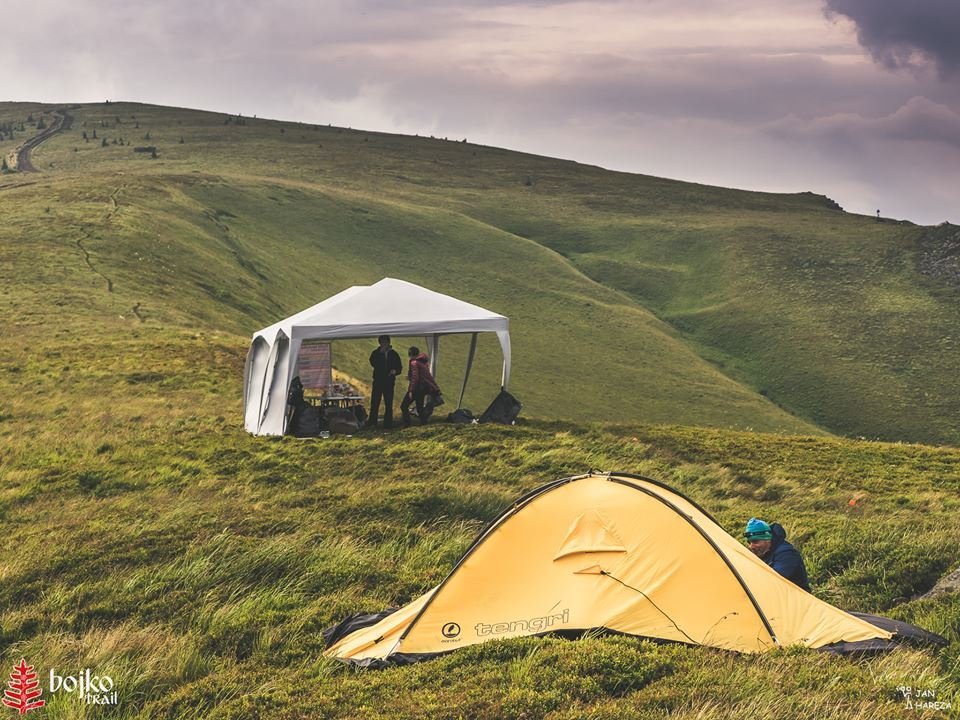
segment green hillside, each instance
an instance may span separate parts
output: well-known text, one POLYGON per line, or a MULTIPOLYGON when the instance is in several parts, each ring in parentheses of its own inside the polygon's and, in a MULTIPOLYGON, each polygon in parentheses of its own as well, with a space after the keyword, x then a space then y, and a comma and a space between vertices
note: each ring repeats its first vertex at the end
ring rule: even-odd
POLYGON ((914 686, 956 704, 960 653, 960 595, 914 600, 955 564, 960 534, 960 452, 955 449, 663 426, 603 426, 537 421, 510 427, 432 425, 398 433, 317 441, 253 438, 239 429, 236 382, 244 353, 231 336, 143 331, 120 343, 71 342, 41 358, 7 347, 0 372, 5 400, 0 426, 0 663, 9 668, 23 656, 42 670, 88 667, 113 679, 120 697, 118 708, 89 708, 70 695, 52 694, 44 711, 49 718, 504 718, 727 718, 903 718, 906 701, 896 688, 914 686), (805 554, 817 595, 844 608, 886 613, 943 634, 953 643, 940 653, 910 649, 862 661, 791 649, 757 657, 614 638, 494 642, 414 667, 361 673, 322 658, 321 630, 354 611, 373 611, 407 602, 440 581, 484 524, 520 495, 542 482, 590 468, 623 468, 664 479, 703 504, 734 534, 751 514, 782 520, 805 554))
MULTIPOLYGON (((130 309, 135 306, 147 325, 200 324, 246 337, 254 330, 350 285, 394 275, 466 298, 511 316, 516 348, 515 390, 530 416, 628 420, 809 432, 815 427, 846 435, 956 443, 958 437, 955 341, 960 315, 951 281, 918 272, 923 228, 844 214, 822 197, 739 192, 638 176, 458 142, 116 103, 75 109, 73 128, 38 148, 33 159, 43 174, 9 174, 0 181, 10 218, 1 231, 9 242, 43 246, 44 263, 55 263, 86 302, 140 325, 130 309), (158 159, 133 150, 156 146, 158 159)), ((467 406, 485 405, 496 382, 497 351, 493 343, 482 351, 481 376, 467 406)), ((21 283, 33 287, 36 258, 8 256, 8 266, 21 283)), ((362 347, 343 347, 336 358, 345 370, 362 373, 362 347)), ((0 121, 15 122, 30 106, 0 106, 0 121)), ((444 381, 456 383, 459 364, 453 356, 444 381)))
MULTIPOLYGON (((33 153, 38 172, 0 174, 0 614, 0 665, 8 670, 23 657, 43 671, 88 669, 115 679, 120 704, 96 709, 60 692, 31 718, 762 718, 955 716, 960 702, 960 595, 920 597, 960 562, 960 449, 837 437, 841 434, 957 443, 956 426, 954 233, 841 214, 822 198, 739 192, 629 175, 454 141, 403 137, 113 102, 73 109, 73 127, 33 153), (756 657, 618 638, 494 642, 413 667, 361 673, 322 658, 321 630, 351 613, 406 603, 440 581, 485 523, 522 494, 546 481, 592 468, 642 473, 665 480, 703 505, 733 534, 752 514, 781 521, 804 552, 816 595, 839 606, 907 620, 948 637, 950 647, 851 660, 791 648, 756 657), (242 430, 241 380, 250 333, 343 288, 398 276, 511 316, 516 392, 526 406, 517 427, 434 425, 323 441, 251 437, 242 430), (901 686, 927 691, 953 708, 920 713, 907 709, 901 686)), ((497 389, 499 350, 486 343, 467 405, 480 410, 497 389)), ((371 342, 336 343, 335 363, 362 379, 371 342)), ((0 127, 43 115, 41 105, 0 103, 0 127)), ((465 345, 452 340, 440 381, 454 386, 465 345)), ((16 130, 0 141, 4 155, 30 134, 16 130)))
MULTIPOLYGON (((29 175, 34 184, 3 190, 11 211, 0 233, 15 250, 8 252, 8 266, 22 293, 69 287, 90 311, 123 318, 131 326, 198 326, 249 336, 253 331, 351 285, 396 276, 462 297, 510 316, 516 352, 514 389, 533 416, 632 419, 810 432, 812 426, 794 418, 701 359, 674 330, 628 296, 592 282, 555 252, 471 216, 444 197, 441 186, 425 185, 438 171, 437 152, 455 167, 467 152, 488 156, 496 175, 525 158, 509 153, 437 141, 396 138, 253 120, 224 122, 224 116, 139 106, 106 105, 75 110, 73 130, 40 147, 33 161, 44 173, 29 175), (159 159, 133 150, 147 143, 158 148, 159 159), (416 161, 405 166, 399 155, 413 151, 416 161), (413 175, 398 179, 393 164, 413 175), (41 276, 56 267, 57 282, 41 276)), ((468 406, 481 409, 497 390, 499 353, 493 342, 483 352, 468 406)), ((335 352, 343 369, 365 376, 363 346, 340 343, 335 352)), ((455 342, 443 383, 457 382, 465 343, 455 342)), ((525 188, 519 178, 497 180, 496 195, 516 194, 522 202, 525 188)), ((28 175, 9 175, 6 182, 14 185, 28 175)))

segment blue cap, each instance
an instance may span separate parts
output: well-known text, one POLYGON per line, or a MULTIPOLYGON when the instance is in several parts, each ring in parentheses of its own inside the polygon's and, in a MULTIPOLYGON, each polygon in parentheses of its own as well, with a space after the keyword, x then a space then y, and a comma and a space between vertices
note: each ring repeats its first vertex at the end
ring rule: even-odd
POLYGON ((756 518, 751 518, 746 525, 745 536, 748 541, 757 540, 772 540, 773 537, 770 525, 764 521, 756 518))

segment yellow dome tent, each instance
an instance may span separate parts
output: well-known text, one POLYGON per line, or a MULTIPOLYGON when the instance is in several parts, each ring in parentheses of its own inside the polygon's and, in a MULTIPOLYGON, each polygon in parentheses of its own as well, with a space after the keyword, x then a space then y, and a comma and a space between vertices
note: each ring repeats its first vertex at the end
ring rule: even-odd
POLYGON ((351 618, 329 631, 326 655, 362 665, 412 661, 489 640, 548 633, 576 634, 593 629, 752 653, 795 644, 816 648, 865 641, 887 643, 896 634, 826 603, 783 578, 729 534, 694 502, 655 480, 624 474, 589 474, 550 482, 517 501, 484 530, 442 583, 398 611, 351 618))

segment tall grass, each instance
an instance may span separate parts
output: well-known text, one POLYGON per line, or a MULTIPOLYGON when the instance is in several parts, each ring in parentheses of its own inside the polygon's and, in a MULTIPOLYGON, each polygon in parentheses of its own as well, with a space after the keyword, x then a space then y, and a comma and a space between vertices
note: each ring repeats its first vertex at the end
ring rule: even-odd
MULTIPOLYGON (((128 134, 137 121, 162 150, 158 161, 133 156, 120 146, 93 147, 66 136, 41 147, 36 179, 0 177, 5 216, 0 229, 0 325, 7 340, 0 344, 0 668, 26 658, 44 671, 90 669, 115 679, 120 705, 95 709, 64 693, 48 697, 51 718, 458 717, 902 717, 898 685, 920 686, 957 699, 960 613, 956 597, 917 598, 957 562, 960 450, 944 447, 835 438, 792 416, 747 387, 772 365, 719 370, 712 363, 730 360, 697 324, 672 329, 642 308, 641 299, 666 317, 664 286, 683 287, 668 309, 678 317, 708 299, 725 308, 725 275, 704 280, 703 296, 669 278, 726 251, 678 229, 686 255, 672 260, 655 227, 692 217, 705 234, 734 206, 754 220, 828 223, 814 198, 736 193, 617 174, 474 146, 308 127, 262 121, 224 125, 222 116, 113 103, 78 110, 76 127, 128 134), (613 637, 523 639, 469 648, 418 666, 363 673, 322 658, 322 630, 349 614, 404 604, 441 580, 482 527, 521 494, 548 480, 593 469, 634 471, 663 479, 693 497, 736 534, 750 515, 781 521, 804 552, 818 596, 851 609, 888 613, 946 635, 951 647, 851 661, 790 649, 755 658, 613 637), (240 427, 241 374, 249 331, 344 286, 377 279, 394 271, 515 316, 517 391, 530 411, 516 427, 441 425, 320 440, 250 438, 240 427), (652 224, 642 244, 659 291, 603 287, 587 255, 617 254, 642 212, 652 224), (531 167, 541 179, 531 191, 522 184, 531 167), (411 244, 447 265, 427 265, 411 244)), ((850 218, 841 221, 851 246, 891 243, 890 228, 867 228, 850 218)), ((950 377, 907 417, 915 428, 934 405, 949 413, 950 377)), ((365 378, 365 344, 340 349, 339 368, 365 378)), ((850 411, 837 402, 824 425, 843 430, 850 411)), ((831 305, 811 299, 806 311, 830 314, 831 305)), ((767 337, 789 348, 793 330, 767 337)), ((496 359, 478 377, 496 382, 496 359)), ((839 363, 816 371, 844 379, 839 363)), ((871 416, 879 427, 895 427, 882 412, 871 416)), ((934 423, 929 437, 950 437, 934 423)), ((5 104, 0 116, 27 109, 5 104)))

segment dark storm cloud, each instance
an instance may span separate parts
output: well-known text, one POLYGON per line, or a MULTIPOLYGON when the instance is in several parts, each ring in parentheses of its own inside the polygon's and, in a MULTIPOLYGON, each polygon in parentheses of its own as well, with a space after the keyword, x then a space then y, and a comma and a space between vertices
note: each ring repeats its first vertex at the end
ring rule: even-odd
POLYGON ((956 0, 825 0, 827 15, 844 15, 857 24, 859 41, 877 61, 890 68, 913 68, 924 62, 934 62, 943 78, 957 78, 960 74, 960 2, 956 0))

